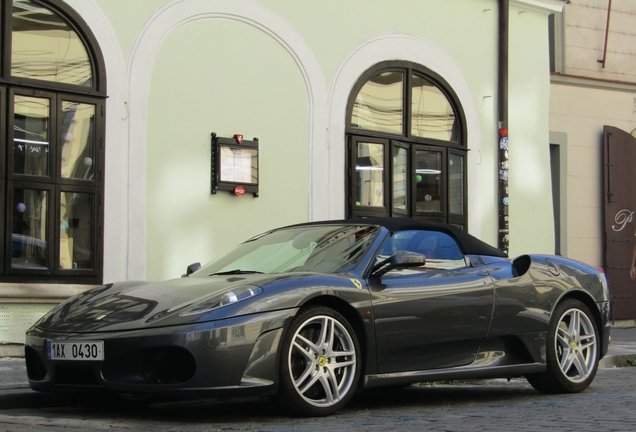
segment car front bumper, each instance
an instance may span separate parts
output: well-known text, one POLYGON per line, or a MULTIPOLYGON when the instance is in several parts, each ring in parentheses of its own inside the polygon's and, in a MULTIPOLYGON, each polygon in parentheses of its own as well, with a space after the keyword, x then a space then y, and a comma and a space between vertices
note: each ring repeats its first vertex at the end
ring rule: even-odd
POLYGON ((108 390, 122 393, 187 395, 192 396, 248 396, 272 393, 276 390, 278 381, 278 354, 284 330, 298 309, 288 309, 196 324, 113 332, 71 333, 54 332, 32 327, 27 333, 25 351, 29 384, 35 390, 85 391, 108 390), (47 358, 47 341, 66 342, 103 341, 104 360, 54 360, 47 358))

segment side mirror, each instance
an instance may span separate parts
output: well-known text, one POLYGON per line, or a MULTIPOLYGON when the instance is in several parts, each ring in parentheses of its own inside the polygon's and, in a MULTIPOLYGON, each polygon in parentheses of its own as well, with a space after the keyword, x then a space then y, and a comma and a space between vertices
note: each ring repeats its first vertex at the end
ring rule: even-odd
POLYGON ((426 256, 418 253, 406 251, 398 251, 385 260, 375 265, 372 272, 372 277, 380 277, 389 271, 398 268, 420 267, 426 264, 426 256))
POLYGON ((186 274, 182 275, 182 277, 188 277, 188 276, 196 271, 201 268, 201 264, 198 262, 191 264, 187 267, 186 274))

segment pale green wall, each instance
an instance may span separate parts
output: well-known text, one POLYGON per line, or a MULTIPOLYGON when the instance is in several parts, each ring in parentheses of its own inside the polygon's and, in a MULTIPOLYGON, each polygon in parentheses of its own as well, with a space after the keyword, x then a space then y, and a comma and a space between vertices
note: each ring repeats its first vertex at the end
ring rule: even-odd
POLYGON ((526 253, 554 253, 554 227, 550 170, 548 122, 549 88, 548 26, 547 15, 510 6, 509 117, 510 147, 510 256, 526 253))
POLYGON ((149 279, 160 279, 180 276, 188 264, 197 261, 208 261, 237 243, 265 230, 281 225, 306 221, 308 217, 308 101, 301 76, 291 57, 272 39, 253 27, 240 23, 222 20, 201 20, 186 25, 175 31, 162 46, 153 69, 148 112, 147 179, 147 269, 149 279), (240 198, 224 191, 210 195, 210 135, 213 131, 226 138, 241 132, 247 140, 257 136, 260 141, 260 197, 254 198, 248 194, 240 198))
MULTIPOLYGON (((309 216, 309 105, 306 87, 290 54, 266 34, 243 23, 207 18, 185 24, 166 37, 153 66, 148 110, 147 175, 147 276, 151 279, 179 276, 191 261, 206 261, 254 233, 278 225, 306 220, 309 216), (261 198, 235 198, 226 193, 210 196, 209 135, 213 131, 225 137, 240 133, 261 138, 261 198)), ((407 34, 443 49, 460 71, 476 106, 464 107, 478 114, 479 136, 468 136, 470 170, 478 170, 479 190, 470 190, 469 200, 479 208, 469 216, 485 241, 497 245, 497 74, 497 0, 329 0, 319 1, 264 0, 260 2, 288 22, 301 36, 317 60, 326 88, 330 88, 348 57, 365 41, 394 33, 407 34)), ((553 251, 553 230, 549 168, 547 107, 549 95, 547 14, 511 6, 510 83, 511 254, 553 251)), ((126 57, 143 28, 158 18, 154 13, 172 2, 161 0, 96 0, 110 20, 126 57)))
POLYGON ((445 51, 462 72, 462 77, 470 87, 479 117, 480 137, 469 136, 469 147, 474 151, 468 156, 480 161, 480 196, 469 196, 469 200, 478 200, 484 216, 478 215, 481 237, 492 244, 497 245, 496 188, 497 132, 496 128, 498 15, 497 0, 390 0, 325 0, 320 2, 279 0, 262 0, 261 3, 273 9, 291 23, 303 36, 320 63, 324 75, 329 85, 346 57, 360 44, 374 37, 396 33, 409 34, 431 42, 445 51), (475 140, 481 140, 481 149, 475 150, 475 140))
POLYGON ((356 45, 375 36, 396 33, 407 34, 423 38, 442 48, 464 72, 464 77, 475 91, 480 91, 484 80, 492 81, 495 64, 497 32, 497 0, 319 0, 260 0, 262 4, 273 9, 296 28, 304 37, 320 63, 327 81, 331 81, 340 64, 356 45))

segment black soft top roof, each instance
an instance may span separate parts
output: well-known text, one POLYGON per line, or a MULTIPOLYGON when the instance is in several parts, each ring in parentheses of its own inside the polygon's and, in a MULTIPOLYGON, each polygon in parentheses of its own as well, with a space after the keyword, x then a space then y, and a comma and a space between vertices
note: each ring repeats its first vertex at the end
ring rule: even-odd
POLYGON ((456 239, 463 253, 468 254, 483 255, 499 257, 508 257, 505 253, 498 249, 482 241, 462 230, 452 225, 411 218, 357 218, 359 219, 331 220, 303 223, 295 226, 323 224, 348 225, 378 225, 386 228, 391 232, 419 229, 424 230, 440 231, 445 233, 456 239))

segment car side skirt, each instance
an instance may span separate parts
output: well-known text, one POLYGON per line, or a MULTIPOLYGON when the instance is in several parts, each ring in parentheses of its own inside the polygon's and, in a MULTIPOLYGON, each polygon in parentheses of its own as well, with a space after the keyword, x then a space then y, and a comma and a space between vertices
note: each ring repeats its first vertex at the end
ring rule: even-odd
POLYGON ((545 363, 534 363, 530 364, 490 367, 486 368, 480 367, 467 367, 405 372, 365 375, 363 385, 365 389, 387 386, 405 385, 418 382, 463 379, 478 379, 509 378, 523 376, 529 374, 545 372, 546 368, 545 363))

